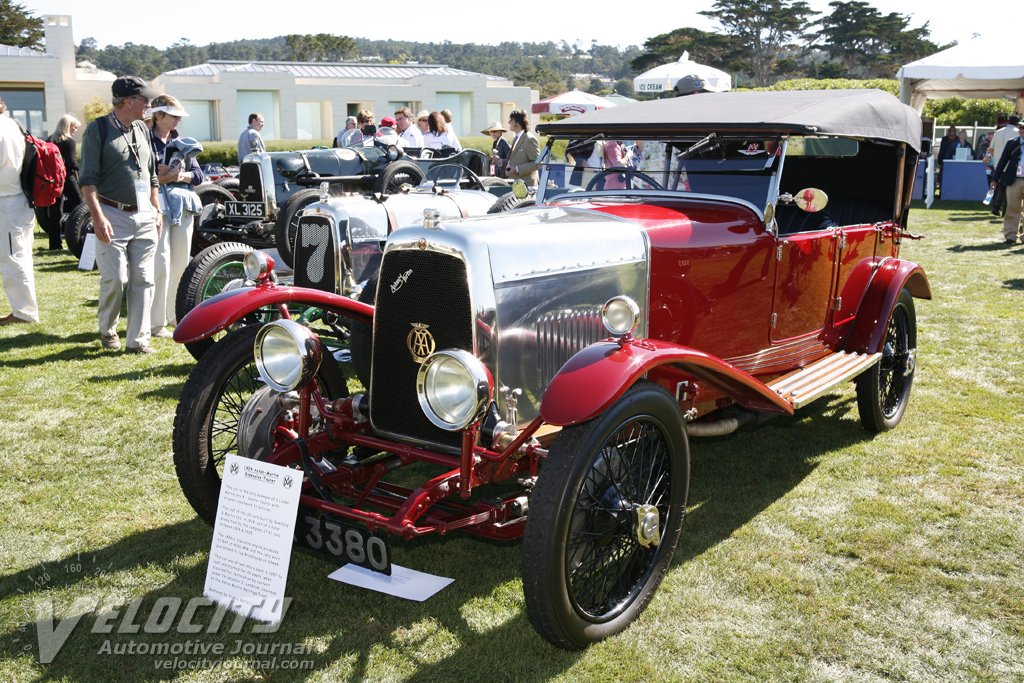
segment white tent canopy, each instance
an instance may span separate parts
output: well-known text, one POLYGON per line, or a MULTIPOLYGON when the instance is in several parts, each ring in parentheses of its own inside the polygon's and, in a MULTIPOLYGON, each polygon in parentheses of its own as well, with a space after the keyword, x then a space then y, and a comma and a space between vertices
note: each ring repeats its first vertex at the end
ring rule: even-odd
POLYGON ((731 76, 727 73, 716 68, 690 61, 688 50, 684 52, 678 61, 653 68, 634 78, 634 90, 638 93, 654 93, 672 90, 678 81, 688 75, 696 76, 704 80, 709 91, 716 92, 723 92, 731 90, 731 76))
POLYGON ((902 67, 896 75, 901 84, 900 100, 920 112, 926 100, 948 98, 955 96, 963 98, 992 99, 1007 98, 1017 100, 1018 110, 1021 109, 1021 96, 1024 89, 1024 52, 1017 43, 975 39, 966 43, 952 47, 902 67))

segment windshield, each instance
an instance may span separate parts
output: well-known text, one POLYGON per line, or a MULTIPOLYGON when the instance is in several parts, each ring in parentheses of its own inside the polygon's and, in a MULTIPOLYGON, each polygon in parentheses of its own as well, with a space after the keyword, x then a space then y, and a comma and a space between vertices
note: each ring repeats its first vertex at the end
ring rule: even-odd
POLYGON ((563 158, 558 158, 549 146, 541 185, 544 189, 543 202, 563 194, 586 191, 623 191, 628 194, 640 190, 663 190, 671 192, 723 195, 745 200, 758 207, 764 206, 768 200, 782 147, 780 138, 745 138, 710 135, 683 139, 622 141, 604 140, 569 140, 563 158))

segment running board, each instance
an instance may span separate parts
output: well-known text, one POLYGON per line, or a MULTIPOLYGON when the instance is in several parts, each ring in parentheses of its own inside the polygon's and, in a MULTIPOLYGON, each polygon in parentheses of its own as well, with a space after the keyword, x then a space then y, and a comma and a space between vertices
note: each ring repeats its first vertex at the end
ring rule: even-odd
POLYGON ((855 377, 869 368, 879 360, 881 353, 871 354, 836 352, 817 361, 812 364, 783 376, 767 386, 792 404, 794 408, 799 408, 818 398, 837 385, 855 377))

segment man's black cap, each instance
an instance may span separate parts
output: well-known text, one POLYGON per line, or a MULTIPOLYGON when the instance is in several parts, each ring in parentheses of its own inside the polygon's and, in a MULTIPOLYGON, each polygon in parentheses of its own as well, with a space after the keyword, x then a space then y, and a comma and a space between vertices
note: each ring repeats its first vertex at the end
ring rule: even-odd
POLYGON ((112 93, 114 97, 119 97, 124 98, 136 95, 140 95, 150 100, 157 97, 158 93, 149 87, 144 80, 138 77, 129 75, 119 77, 112 83, 112 93))

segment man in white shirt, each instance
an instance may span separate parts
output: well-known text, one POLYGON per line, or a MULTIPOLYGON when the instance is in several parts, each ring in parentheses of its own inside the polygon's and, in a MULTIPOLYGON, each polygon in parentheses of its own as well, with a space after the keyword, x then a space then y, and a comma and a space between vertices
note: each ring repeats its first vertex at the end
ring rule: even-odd
POLYGON ((344 147, 349 146, 353 137, 357 132, 357 120, 355 116, 347 116, 345 124, 345 128, 339 132, 335 140, 335 147, 344 147))
MULTIPOLYGON (((1006 125, 994 132, 989 145, 985 160, 989 165, 994 167, 999 161, 1007 143, 1018 138, 1017 125, 1020 121, 1020 116, 1013 114, 1006 125)), ((995 215, 1000 215, 1004 212, 1006 203, 1006 188, 1001 184, 997 184, 991 206, 991 212, 995 215)))
POLYGON ((396 127, 402 139, 406 141, 408 147, 421 148, 424 146, 423 134, 416 125, 411 111, 408 107, 404 107, 394 112, 396 127))
POLYGON ((18 323, 39 322, 38 310, 34 286, 34 276, 32 256, 33 230, 35 216, 21 185, 20 178, 26 143, 25 136, 15 121, 5 114, 6 106, 0 98, 0 276, 5 294, 13 310, 10 314, 0 317, 0 326, 18 323))

